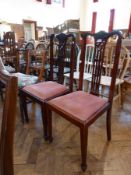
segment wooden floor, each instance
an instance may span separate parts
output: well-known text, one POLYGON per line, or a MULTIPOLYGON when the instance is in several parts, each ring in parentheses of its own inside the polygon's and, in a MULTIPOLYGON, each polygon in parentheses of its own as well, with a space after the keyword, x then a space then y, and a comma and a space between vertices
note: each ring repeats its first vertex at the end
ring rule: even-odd
POLYGON ((83 173, 80 168, 81 158, 80 154, 79 129, 59 116, 54 113, 53 122, 53 134, 54 138, 53 143, 49 144, 50 143, 44 141, 43 136, 43 131, 42 126, 40 109, 38 105, 34 105, 29 104, 30 118, 30 123, 23 125, 21 122, 19 114, 19 106, 17 112, 17 116, 15 137, 14 152, 14 159, 15 175, 131 175, 131 105, 131 92, 126 98, 124 103, 123 108, 119 108, 117 102, 113 104, 112 125, 112 140, 109 144, 106 139, 105 120, 104 116, 98 119, 95 124, 90 127, 89 130, 88 159, 87 157, 88 166, 87 171, 83 173))

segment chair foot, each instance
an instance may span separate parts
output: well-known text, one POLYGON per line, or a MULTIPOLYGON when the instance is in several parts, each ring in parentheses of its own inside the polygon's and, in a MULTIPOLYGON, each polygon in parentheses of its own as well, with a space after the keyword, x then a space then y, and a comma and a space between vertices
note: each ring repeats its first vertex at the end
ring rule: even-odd
POLYGON ((82 171, 86 171, 87 167, 87 165, 85 164, 81 164, 81 167, 82 171))
POLYGON ((53 137, 49 137, 48 139, 50 144, 51 143, 53 142, 53 137))
POLYGON ((50 140, 49 139, 48 135, 44 135, 45 142, 46 141, 50 140))
POLYGON ((26 119, 26 123, 29 123, 29 119, 27 117, 26 119))

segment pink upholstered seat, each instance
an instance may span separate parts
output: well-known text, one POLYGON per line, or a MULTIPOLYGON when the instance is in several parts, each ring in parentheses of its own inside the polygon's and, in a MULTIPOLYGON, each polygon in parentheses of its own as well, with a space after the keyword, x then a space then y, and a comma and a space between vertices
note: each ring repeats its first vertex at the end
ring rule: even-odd
POLYGON ((50 99, 48 98, 56 97, 67 92, 68 92, 68 90, 66 86, 62 85, 52 81, 46 81, 48 82, 43 82, 36 84, 28 86, 25 86, 23 89, 24 92, 29 93, 29 94, 34 96, 38 98, 38 99, 45 100, 50 99))
POLYGON ((81 91, 78 91, 71 93, 67 95, 62 96, 54 99, 48 102, 48 104, 55 108, 57 111, 57 109, 61 111, 66 115, 66 114, 71 118, 74 120, 76 120, 78 122, 87 124, 85 123, 89 122, 92 118, 92 116, 97 115, 100 109, 101 110, 107 106, 107 100, 101 98, 85 92, 81 91))

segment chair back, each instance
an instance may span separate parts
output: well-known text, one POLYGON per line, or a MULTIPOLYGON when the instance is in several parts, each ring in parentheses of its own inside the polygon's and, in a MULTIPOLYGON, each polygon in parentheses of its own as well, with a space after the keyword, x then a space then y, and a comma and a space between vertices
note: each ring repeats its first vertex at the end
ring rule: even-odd
POLYGON ((0 71, 4 70, 5 68, 4 64, 3 63, 1 56, 0 59, 0 71))
POLYGON ((121 69, 121 71, 119 73, 119 78, 123 80, 127 73, 128 69, 130 66, 131 59, 130 55, 130 51, 124 46, 122 45, 121 49, 120 58, 120 64, 122 64, 121 69))
POLYGON ((40 53, 46 50, 47 52, 47 47, 45 43, 43 42, 44 43, 40 42, 42 43, 38 43, 36 47, 36 52, 39 53, 40 53))
POLYGON ((16 47, 15 36, 14 32, 8 32, 4 33, 3 39, 4 45, 4 56, 13 56, 16 51, 16 47))
POLYGON ((94 94, 95 95, 99 95, 100 85, 101 77, 103 72, 104 58, 105 58, 106 46, 110 39, 110 38, 115 37, 116 39, 115 45, 113 53, 111 57, 112 62, 111 77, 111 82, 109 90, 109 96, 108 100, 111 102, 112 102, 115 88, 115 84, 118 71, 119 60, 120 56, 121 45, 122 39, 121 33, 119 31, 115 31, 110 33, 107 33, 102 31, 95 34, 86 33, 82 34, 82 40, 83 38, 82 45, 81 57, 80 74, 79 89, 82 89, 83 83, 82 79, 83 80, 84 67, 86 48, 86 38, 90 35, 94 37, 95 45, 93 63, 92 75, 91 88, 90 93, 94 94))
POLYGON ((13 162, 13 143, 14 137, 15 119, 16 108, 17 90, 17 78, 13 76, 6 75, 1 72, 0 73, 0 80, 5 86, 5 98, 4 103, 3 112, 1 120, 1 125, 0 146, 0 174, 3 175, 14 175, 13 162))
POLYGON ((70 69, 69 71, 70 73, 69 84, 69 88, 72 92, 73 84, 73 73, 75 69, 76 51, 76 45, 75 38, 73 34, 66 34, 62 33, 57 35, 52 34, 50 37, 50 72, 50 79, 51 81, 55 81, 55 80, 59 83, 63 84, 64 80, 64 69, 66 66, 67 61, 68 61, 70 69), (55 67, 57 66, 58 71, 57 75, 57 79, 55 79, 54 71, 54 67, 55 67), (54 52, 55 50, 55 54, 54 52))
POLYGON ((30 41, 26 43, 24 48, 26 49, 24 50, 34 50, 35 49, 34 42, 32 41, 30 41))
MULTIPOLYGON (((93 58, 94 54, 94 44, 86 44, 85 60, 84 68, 84 72, 89 73, 93 72, 92 71, 92 66, 93 60, 94 56, 93 58)), ((81 51, 80 49, 77 57, 77 60, 76 71, 79 72, 80 62, 81 51)))
POLYGON ((37 51, 37 49, 35 50, 30 50, 26 51, 27 53, 27 57, 26 70, 26 74, 30 74, 37 75, 38 77, 38 81, 42 81, 43 79, 45 67, 46 51, 44 48, 40 50, 39 51, 39 47, 37 51))
POLYGON ((15 36, 14 32, 6 32, 3 37, 4 47, 3 53, 2 58, 3 56, 4 63, 8 64, 14 67, 15 67, 15 71, 17 72, 19 68, 19 54, 15 40, 15 36))
MULTIPOLYGON (((116 44, 115 42, 111 43, 109 42, 106 44, 104 57, 103 69, 104 67, 103 71, 103 75, 107 76, 111 76, 111 74, 113 66, 113 61, 112 57, 113 59, 115 52, 116 44)), ((130 62, 126 60, 129 60, 126 58, 129 58, 129 51, 126 47, 122 45, 121 47, 120 54, 119 62, 118 67, 118 71, 117 78, 123 79, 123 78, 125 74, 126 68, 127 70, 128 62, 130 62)))

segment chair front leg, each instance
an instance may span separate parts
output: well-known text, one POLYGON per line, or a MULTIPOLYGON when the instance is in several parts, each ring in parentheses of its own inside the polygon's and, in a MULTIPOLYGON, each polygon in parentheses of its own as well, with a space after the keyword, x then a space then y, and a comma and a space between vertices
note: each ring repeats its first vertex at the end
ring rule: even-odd
POLYGON ((28 124, 29 121, 27 109, 27 104, 26 95, 24 93, 20 92, 19 95, 20 103, 20 105, 21 117, 24 124, 25 120, 28 124))
POLYGON ((81 147, 81 154, 82 160, 81 167, 83 171, 85 171, 87 167, 87 159, 86 161, 87 157, 87 147, 88 133, 88 127, 84 126, 81 126, 80 129, 80 133, 81 147))
POLYGON ((106 119, 107 133, 107 138, 109 142, 111 139, 111 108, 109 108, 107 112, 107 117, 106 115, 107 118, 106 119))
POLYGON ((41 110, 42 116, 43 128, 44 136, 45 140, 48 140, 48 136, 47 127, 48 129, 47 124, 48 126, 47 119, 47 112, 45 103, 41 103, 41 110))
POLYGON ((48 129, 48 139, 50 143, 53 141, 52 132, 52 112, 48 107, 46 108, 47 112, 47 121, 48 125, 47 123, 48 129))
POLYGON ((25 121, 24 112, 22 102, 22 98, 20 94, 19 95, 19 101, 20 111, 21 119, 24 124, 25 121))
POLYGON ((4 101, 3 92, 2 93, 2 88, 0 88, 0 90, 1 100, 4 101))

